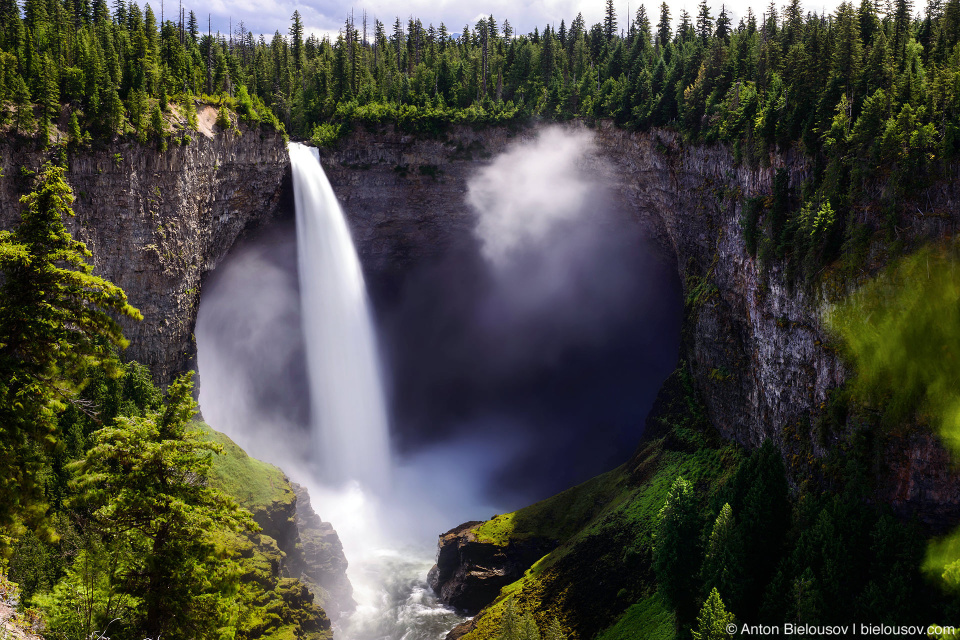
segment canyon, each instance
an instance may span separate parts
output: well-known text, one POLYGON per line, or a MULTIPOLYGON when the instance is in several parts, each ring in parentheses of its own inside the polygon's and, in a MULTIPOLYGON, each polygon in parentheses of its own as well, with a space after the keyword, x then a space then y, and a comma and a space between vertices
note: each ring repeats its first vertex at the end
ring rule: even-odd
MULTIPOLYGON (((755 164, 739 160, 730 147, 689 144, 671 131, 628 132, 603 122, 592 127, 576 122, 561 126, 594 132, 597 148, 583 159, 583 170, 607 185, 618 206, 654 237, 683 280, 686 303, 681 355, 713 424, 722 436, 752 449, 771 438, 795 472, 825 456, 843 434, 818 439, 811 426, 830 401, 830 393, 851 375, 825 325, 824 312, 858 283, 827 278, 815 290, 794 286, 779 264, 763 265, 747 252, 741 217, 747 197, 770 195, 777 170, 786 170, 791 188, 798 191, 813 172, 805 158, 792 152, 772 154, 755 164)), ((71 154, 67 178, 74 190, 76 218, 67 225, 93 252, 97 273, 121 286, 144 315, 142 323, 123 322, 131 345, 124 356, 147 364, 158 381, 165 384, 195 360, 193 333, 203 282, 240 238, 289 211, 290 166, 281 134, 241 127, 240 132, 203 136, 162 153, 133 143, 71 154)), ((469 234, 476 221, 465 201, 468 180, 477 169, 512 145, 535 138, 539 127, 453 127, 438 137, 413 136, 388 127, 370 130, 357 126, 332 148, 321 150, 321 161, 348 217, 363 267, 373 286, 388 287, 397 274, 456 249, 457 239, 469 234)), ((876 497, 904 517, 914 517, 938 529, 960 516, 960 478, 952 472, 948 453, 930 431, 916 430, 888 447, 876 497)), ((896 231, 911 242, 939 239, 956 232, 960 180, 937 184, 922 194, 932 214, 912 216, 896 231)), ((18 196, 29 187, 29 174, 44 160, 43 153, 0 147, 0 228, 15 225, 18 196)), ((445 534, 436 588, 464 597, 450 576, 469 577, 461 551, 483 558, 462 527, 445 534)), ((499 557, 504 577, 522 572, 533 560, 499 557)), ((882 254, 872 247, 861 274, 864 279, 882 267, 882 254)), ((865 210, 854 214, 864 223, 877 214, 865 210)), ((467 598, 468 609, 477 610, 484 602, 467 598)))

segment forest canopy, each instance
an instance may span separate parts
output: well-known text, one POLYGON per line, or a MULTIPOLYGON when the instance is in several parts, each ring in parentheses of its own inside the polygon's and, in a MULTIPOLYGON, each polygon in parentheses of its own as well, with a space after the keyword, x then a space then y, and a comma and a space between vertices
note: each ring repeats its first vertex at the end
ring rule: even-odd
POLYGON ((494 122, 522 118, 610 118, 628 127, 673 126, 693 139, 730 141, 743 151, 797 143, 807 152, 841 157, 856 151, 859 171, 898 161, 919 166, 938 156, 953 157, 960 148, 960 49, 960 1, 931 0, 919 15, 909 0, 881 6, 873 0, 841 4, 832 15, 809 12, 796 0, 781 9, 774 3, 733 23, 729 14, 702 1, 693 16, 682 10, 677 25, 667 3, 622 17, 608 0, 604 22, 589 26, 580 14, 523 35, 492 16, 461 26, 435 25, 414 17, 389 23, 346 20, 336 39, 307 34, 297 11, 286 33, 253 34, 238 20, 233 34, 211 33, 191 9, 160 21, 150 3, 60 0, 0 0, 0 93, 4 122, 20 133, 62 119, 64 131, 73 117, 102 136, 151 130, 154 112, 168 112, 173 99, 223 96, 249 121, 277 118, 293 136, 309 137, 319 124, 393 122, 413 130, 431 131, 449 122, 494 122))

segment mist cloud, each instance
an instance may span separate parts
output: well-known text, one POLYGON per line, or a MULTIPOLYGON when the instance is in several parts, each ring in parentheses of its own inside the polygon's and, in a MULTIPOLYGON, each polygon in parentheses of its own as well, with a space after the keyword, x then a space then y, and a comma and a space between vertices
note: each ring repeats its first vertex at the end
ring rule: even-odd
POLYGON ((308 418, 302 336, 299 327, 299 294, 294 271, 284 262, 295 261, 295 244, 289 234, 276 230, 266 233, 257 241, 231 253, 230 257, 205 283, 195 331, 198 347, 198 364, 200 383, 200 406, 204 419, 214 428, 225 433, 257 457, 285 467, 309 449, 308 418))
POLYGON ((519 145, 498 157, 491 165, 483 169, 470 181, 467 202, 480 214, 476 230, 485 257, 497 268, 508 268, 520 253, 547 240, 563 223, 584 217, 587 212, 585 206, 597 187, 581 170, 580 163, 585 155, 594 151, 593 137, 588 133, 567 131, 559 128, 543 130, 532 143, 519 145))

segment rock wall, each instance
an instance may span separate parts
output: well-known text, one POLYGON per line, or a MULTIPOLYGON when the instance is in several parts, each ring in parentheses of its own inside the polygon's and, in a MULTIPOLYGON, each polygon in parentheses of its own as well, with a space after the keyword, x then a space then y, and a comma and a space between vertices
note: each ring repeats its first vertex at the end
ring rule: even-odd
MULTIPOLYGON (((160 153, 154 147, 125 142, 103 150, 70 154, 67 179, 73 189, 75 218, 67 227, 93 251, 96 273, 121 286, 145 318, 140 322, 122 319, 123 330, 131 344, 124 356, 148 365, 157 380, 164 384, 186 368, 195 354, 193 332, 203 276, 217 266, 245 228, 271 217, 277 210, 289 162, 282 137, 274 131, 242 129, 242 135, 223 133, 209 138, 197 133, 191 143, 160 153)), ((30 187, 20 170, 36 171, 47 158, 44 153, 14 148, 8 142, 0 147, 0 228, 10 228, 19 218, 19 196, 30 187)))
MULTIPOLYGON (((831 302, 824 291, 807 292, 790 286, 779 267, 763 268, 747 252, 739 217, 746 197, 770 194, 776 170, 784 167, 795 190, 812 175, 805 160, 796 154, 771 155, 763 166, 750 166, 737 160, 727 146, 686 145, 678 135, 669 131, 629 132, 604 124, 594 130, 598 152, 587 157, 582 167, 607 184, 622 207, 659 240, 661 246, 675 259, 689 300, 699 284, 705 293, 696 305, 688 305, 683 353, 714 423, 722 434, 751 448, 771 437, 788 459, 804 448, 821 457, 826 451, 806 427, 827 401, 829 391, 843 383, 849 372, 829 342, 822 315, 831 302)), ((335 149, 322 151, 323 164, 348 216, 364 266, 375 279, 438 255, 469 233, 476 222, 465 201, 469 176, 509 145, 536 136, 537 128, 518 130, 460 128, 439 139, 419 139, 393 131, 355 131, 335 149)), ((932 525, 960 515, 960 477, 950 469, 948 456, 934 436, 919 432, 889 452, 890 467, 882 472, 880 497, 904 514, 915 514, 932 525)), ((923 196, 930 210, 940 213, 906 221, 902 233, 911 238, 938 238, 955 232, 960 210, 960 187, 957 182, 938 185, 923 196)), ((583 123, 563 125, 583 131, 583 123)))
MULTIPOLYGON (((598 152, 585 160, 583 168, 610 186, 621 207, 658 238, 677 265, 689 294, 697 284, 709 293, 688 310, 684 355, 715 425, 726 436, 751 447, 771 437, 789 457, 798 437, 819 456, 825 452, 810 434, 796 431, 849 374, 835 352, 829 349, 821 314, 830 302, 824 293, 792 290, 776 267, 764 271, 746 251, 740 221, 741 206, 748 195, 768 194, 777 168, 785 168, 795 189, 811 174, 801 157, 772 155, 764 167, 739 164, 726 146, 690 146, 668 131, 628 132, 604 125, 594 130, 598 152)), ((273 216, 287 187, 288 159, 279 134, 246 130, 243 135, 200 136, 187 146, 175 146, 164 153, 129 143, 71 158, 68 177, 77 196, 73 229, 94 253, 97 272, 120 285, 146 317, 141 323, 124 322, 131 346, 126 355, 149 365, 162 383, 186 367, 195 351, 192 335, 203 277, 224 257, 242 231, 273 216)), ((364 267, 374 280, 389 282, 391 275, 452 250, 469 235, 476 221, 465 202, 468 181, 475 171, 513 143, 537 136, 537 129, 455 127, 440 138, 417 138, 391 130, 367 131, 359 127, 334 149, 321 152, 324 166, 350 220, 364 267)), ((949 468, 947 454, 932 435, 918 432, 892 450, 880 498, 933 524, 960 514, 960 480, 949 468)), ((927 209, 939 214, 909 219, 899 231, 907 237, 942 237, 956 231, 960 199, 959 180, 941 184, 924 195, 927 209)), ((43 160, 42 154, 0 146, 0 226, 9 227, 18 215, 17 197, 27 181, 20 178, 20 166, 35 170, 43 160)), ((583 123, 563 125, 582 130, 583 123)))
POLYGON ((470 615, 474 615, 497 597, 502 588, 521 578, 526 570, 535 562, 557 546, 557 541, 538 539, 529 539, 500 546, 478 540, 472 529, 483 523, 471 520, 439 536, 437 562, 428 574, 428 583, 443 602, 470 615))
POLYGON ((357 608, 352 596, 353 589, 346 573, 348 565, 339 536, 330 523, 322 521, 313 508, 306 488, 295 483, 291 483, 296 494, 296 506, 295 525, 299 539, 290 572, 310 587, 311 591, 318 594, 326 612, 333 620, 337 620, 342 613, 351 611, 357 608))

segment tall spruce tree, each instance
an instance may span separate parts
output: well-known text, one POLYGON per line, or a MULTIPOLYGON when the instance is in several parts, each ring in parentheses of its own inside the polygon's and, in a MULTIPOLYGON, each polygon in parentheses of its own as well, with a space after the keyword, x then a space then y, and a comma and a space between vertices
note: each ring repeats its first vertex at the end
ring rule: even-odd
POLYGON ((73 197, 61 167, 49 163, 42 168, 33 191, 21 199, 22 212, 20 224, 14 231, 0 231, 0 272, 4 277, 0 292, 0 423, 4 424, 0 434, 0 548, 9 540, 5 537, 22 529, 23 525, 40 526, 45 506, 35 477, 45 452, 53 451, 60 439, 56 415, 76 399, 92 367, 103 367, 114 372, 117 363, 114 350, 127 346, 114 314, 140 319, 140 313, 128 303, 122 289, 93 274, 93 267, 87 260, 92 256, 83 243, 74 239, 64 225, 64 216, 72 216, 73 197))

